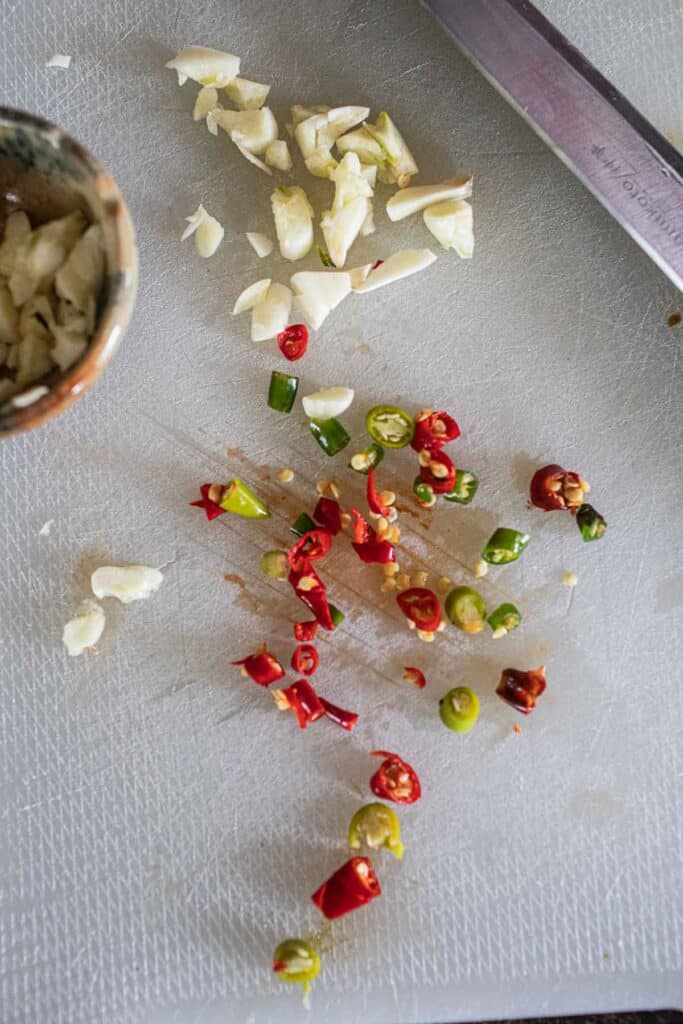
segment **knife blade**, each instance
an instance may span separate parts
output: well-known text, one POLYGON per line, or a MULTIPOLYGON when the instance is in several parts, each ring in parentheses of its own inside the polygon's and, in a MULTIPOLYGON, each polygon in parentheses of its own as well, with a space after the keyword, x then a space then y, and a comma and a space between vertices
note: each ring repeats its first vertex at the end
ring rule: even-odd
POLYGON ((683 290, 683 157, 528 0, 420 0, 434 14, 469 59, 501 93, 560 158, 570 168, 682 292, 683 290))

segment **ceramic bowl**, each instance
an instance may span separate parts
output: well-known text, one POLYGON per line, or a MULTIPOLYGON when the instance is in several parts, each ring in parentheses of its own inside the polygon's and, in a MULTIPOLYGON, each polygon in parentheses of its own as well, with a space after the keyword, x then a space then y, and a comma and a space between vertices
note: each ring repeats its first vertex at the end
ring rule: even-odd
POLYGON ((16 209, 25 210, 33 226, 80 208, 89 220, 102 225, 105 251, 105 281, 98 305, 96 326, 88 347, 80 359, 64 373, 54 370, 40 383, 48 387, 48 392, 23 408, 14 407, 11 400, 0 407, 0 439, 39 426, 67 408, 97 380, 120 344, 132 312, 136 293, 138 260, 132 221, 117 185, 91 154, 59 127, 27 113, 0 107, 0 238, 7 214, 16 209))

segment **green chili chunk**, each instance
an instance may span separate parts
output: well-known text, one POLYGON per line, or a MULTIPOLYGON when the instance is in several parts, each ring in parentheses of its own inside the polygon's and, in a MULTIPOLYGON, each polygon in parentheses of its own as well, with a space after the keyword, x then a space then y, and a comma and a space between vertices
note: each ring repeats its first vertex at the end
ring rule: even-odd
POLYGON ((450 492, 443 495, 446 500, 450 502, 465 505, 471 503, 476 493, 479 483, 478 479, 470 470, 457 470, 455 482, 453 488, 450 492))
POLYGON ((276 411, 289 413, 294 405, 300 379, 280 371, 272 371, 271 376, 268 395, 268 406, 276 411))
POLYGON ((415 480, 413 486, 413 492, 417 498, 419 503, 424 507, 432 507, 436 502, 436 496, 431 485, 425 482, 418 476, 415 480))
POLYGON ((304 512, 299 515, 290 528, 291 532, 300 537, 305 533, 317 529, 317 525, 314 521, 308 514, 304 512))
POLYGON ((337 627, 344 621, 345 617, 344 613, 340 611, 337 607, 330 603, 329 608, 330 614, 335 628, 337 627))
POLYGON ((460 586, 453 589, 448 595, 445 602, 445 610, 448 617, 453 624, 465 632, 471 634, 479 633, 484 629, 486 621, 486 608, 484 600, 479 593, 472 588, 465 586, 460 586))
POLYGON ((235 478, 226 486, 223 496, 218 505, 224 510, 245 518, 257 519, 270 517, 271 513, 267 507, 240 479, 235 478))
POLYGON ((269 550, 262 555, 260 561, 260 568, 264 574, 273 579, 282 580, 286 579, 288 575, 289 569, 287 557, 287 553, 279 550, 269 550))
POLYGON ((382 460, 384 456, 384 450, 381 445, 373 442, 372 444, 353 456, 348 464, 350 468, 359 473, 366 475, 371 467, 376 467, 382 460))
POLYGON ((321 960, 319 955, 308 941, 296 938, 286 940, 279 944, 273 953, 273 969, 280 979, 285 982, 302 985, 305 994, 309 991, 311 983, 319 974, 321 967, 321 960))
POLYGON ((351 848, 359 849, 363 843, 372 849, 386 847, 398 859, 402 859, 405 850, 400 837, 400 822, 395 812, 390 808, 379 802, 374 802, 364 806, 356 812, 350 822, 348 836, 348 843, 351 848))
POLYGON ((310 420, 310 429, 318 444, 328 456, 333 456, 345 448, 351 439, 349 435, 341 423, 336 418, 331 418, 324 421, 310 420))
POLYGON ((509 528, 497 528, 484 548, 481 555, 484 561, 497 565, 508 564, 517 560, 529 543, 530 537, 520 531, 509 528))
POLYGON ((414 418, 408 413, 399 407, 387 405, 373 407, 366 415, 366 429, 371 438, 383 447, 395 449, 402 448, 409 444, 413 437, 415 429, 414 418))
POLYGON ((516 606, 511 603, 504 603, 494 610, 487 618, 487 622, 491 629, 499 635, 503 635, 500 631, 509 632, 513 631, 521 624, 522 618, 521 614, 516 606))
POLYGON ((607 528, 607 524, 603 517, 599 514, 595 508, 588 504, 582 504, 577 513, 576 520, 582 537, 585 542, 593 541, 601 538, 604 534, 607 528))
POLYGON ((479 700, 475 692, 468 687, 456 687, 448 692, 439 702, 439 711, 442 722, 452 731, 460 733, 467 733, 473 728, 478 718, 480 705, 479 700))

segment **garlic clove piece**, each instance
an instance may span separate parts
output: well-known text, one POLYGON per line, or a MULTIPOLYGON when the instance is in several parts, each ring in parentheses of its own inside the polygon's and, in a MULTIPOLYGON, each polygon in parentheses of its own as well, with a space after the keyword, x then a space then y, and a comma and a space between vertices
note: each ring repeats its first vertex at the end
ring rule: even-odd
POLYGON ((176 71, 178 78, 178 83, 181 87, 189 78, 203 85, 224 87, 238 75, 240 67, 240 59, 231 54, 197 45, 189 45, 181 50, 174 58, 166 63, 165 67, 176 71))
POLYGON ((370 272, 364 282, 355 289, 357 294, 368 292, 402 279, 424 269, 436 260, 436 256, 428 249, 416 250, 408 249, 399 251, 391 255, 378 267, 370 272))
POLYGON ((80 656, 85 650, 94 647, 102 635, 105 624, 105 613, 98 603, 90 599, 85 599, 78 607, 74 615, 64 626, 62 637, 63 642, 70 657, 80 656))
POLYGON ((163 574, 156 568, 140 565, 129 565, 125 566, 104 566, 97 569, 91 575, 91 585, 94 595, 98 598, 115 597, 125 605, 135 601, 146 599, 159 589, 163 580, 163 574))
POLYGON ((271 279, 260 279, 242 291, 236 301, 232 311, 232 315, 238 315, 253 308, 257 304, 264 300, 271 285, 271 279))
POLYGON ((457 199, 465 199, 472 195, 473 179, 471 175, 462 175, 434 185, 414 186, 400 189, 387 201, 386 208, 389 219, 395 222, 403 219, 428 207, 446 200, 457 199))

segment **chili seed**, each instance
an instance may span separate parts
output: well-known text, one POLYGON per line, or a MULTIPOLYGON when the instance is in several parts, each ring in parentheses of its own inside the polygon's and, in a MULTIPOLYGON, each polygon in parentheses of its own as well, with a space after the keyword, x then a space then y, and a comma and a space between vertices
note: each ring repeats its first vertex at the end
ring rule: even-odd
POLYGON ((406 573, 401 573, 397 579, 397 583, 401 590, 408 589, 410 586, 410 576, 406 573))
POLYGON ((386 563, 383 568, 385 576, 395 576, 398 572, 399 568, 396 563, 386 563))
POLYGON ((430 472, 435 479, 445 479, 449 474, 449 468, 440 462, 435 460, 429 463, 430 472))
POLYGON ((418 458, 418 462, 421 467, 425 467, 429 466, 432 461, 431 455, 427 450, 419 451, 418 458))
POLYGON ((586 480, 582 479, 580 481, 580 486, 584 493, 589 493, 591 488, 589 483, 586 480))
POLYGON ((351 515, 345 512, 341 512, 341 524, 343 529, 347 529, 351 523, 351 515))
POLYGON ((578 575, 574 572, 568 571, 563 574, 562 580, 562 584, 570 588, 575 587, 578 583, 578 575))
POLYGON ((330 481, 321 479, 316 482, 316 490, 319 495, 324 496, 329 486, 330 481))
POLYGON ((334 480, 330 481, 328 490, 331 496, 334 500, 340 500, 341 492, 339 487, 334 480))
POLYGON ((391 506, 395 503, 396 499, 396 495, 393 491, 389 490, 385 490, 380 493, 379 497, 381 504, 385 506, 391 506))
POLYGON ((294 478, 294 472, 289 468, 283 468, 278 471, 276 475, 277 482, 286 483, 290 483, 294 478))
POLYGON ((299 580, 298 587, 300 590, 307 591, 314 589, 318 586, 318 582, 314 577, 310 576, 304 576, 299 580))
POLYGON ((428 573, 424 571, 419 571, 413 575, 412 580, 412 585, 416 587, 425 587, 427 582, 428 577, 428 573))
POLYGON ((450 578, 443 576, 437 581, 436 588, 439 593, 445 593, 451 588, 452 582, 450 578))
POLYGON ((499 639, 507 635, 508 631, 504 626, 499 626, 493 631, 492 636, 493 639, 499 639))
POLYGON ((207 494, 208 499, 214 503, 219 504, 224 494, 225 488, 223 485, 213 484, 209 488, 207 494))
POLYGON ((473 571, 476 578, 481 578, 485 576, 488 572, 488 565, 483 559, 479 559, 475 564, 473 571))
POLYGON ((380 587, 381 592, 388 592, 394 590, 396 587, 396 580, 390 576, 386 576, 383 582, 380 587))
POLYGON ((417 629, 416 632, 419 639, 425 642, 433 642, 435 638, 435 632, 417 629))

